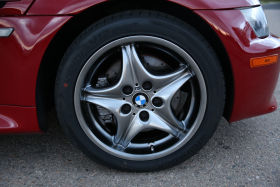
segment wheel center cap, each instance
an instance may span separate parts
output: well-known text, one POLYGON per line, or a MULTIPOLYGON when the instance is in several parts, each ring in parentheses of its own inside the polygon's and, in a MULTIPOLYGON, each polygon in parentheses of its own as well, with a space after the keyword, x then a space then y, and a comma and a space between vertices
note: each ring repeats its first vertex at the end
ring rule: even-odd
POLYGON ((138 106, 138 107, 142 107, 146 106, 146 105, 148 102, 148 96, 147 98, 146 94, 142 93, 137 93, 139 94, 134 95, 133 100, 134 104, 138 106))

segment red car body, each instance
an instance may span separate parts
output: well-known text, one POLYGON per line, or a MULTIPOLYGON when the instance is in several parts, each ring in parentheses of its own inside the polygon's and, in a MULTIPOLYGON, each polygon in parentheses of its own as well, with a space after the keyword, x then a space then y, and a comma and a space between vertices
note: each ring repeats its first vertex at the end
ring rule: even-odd
MULTIPOLYGON (((13 33, 8 37, 0 38, 0 133, 22 133, 41 132, 45 126, 41 124, 44 120, 44 112, 41 105, 41 100, 45 100, 43 96, 38 96, 41 92, 37 90, 40 85, 39 79, 42 77, 41 70, 44 66, 47 67, 49 62, 44 62, 50 53, 51 47, 57 40, 61 41, 61 33, 65 32, 66 27, 69 29, 72 20, 82 15, 94 15, 96 19, 107 13, 99 14, 105 11, 104 7, 122 3, 122 1, 92 0, 61 0, 57 1, 53 0, 21 0, 17 1, 6 2, 0 9, 0 28, 14 28, 13 33)), ((225 111, 225 117, 231 122, 258 115, 274 111, 277 107, 276 100, 273 95, 274 90, 278 79, 280 65, 279 62, 266 66, 255 68, 250 68, 250 58, 280 54, 280 41, 277 37, 270 36, 261 39, 257 37, 238 9, 241 7, 258 6, 260 1, 254 0, 238 0, 232 1, 198 0, 194 1, 184 0, 171 0, 167 1, 157 0, 156 3, 163 4, 160 6, 171 5, 183 9, 200 18, 216 35, 215 39, 223 47, 227 61, 222 61, 229 70, 227 74, 227 103, 225 111)), ((146 4, 145 7, 150 8, 146 4)))

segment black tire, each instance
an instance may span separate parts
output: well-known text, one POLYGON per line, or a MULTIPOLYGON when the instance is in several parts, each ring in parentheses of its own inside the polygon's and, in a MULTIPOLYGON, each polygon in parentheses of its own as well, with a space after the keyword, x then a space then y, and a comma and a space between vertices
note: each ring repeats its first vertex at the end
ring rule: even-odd
POLYGON ((182 21, 174 17, 159 12, 140 10, 133 10, 109 16, 92 25, 79 35, 71 45, 64 56, 58 70, 55 88, 55 101, 57 114, 60 124, 75 144, 85 153, 91 158, 110 167, 130 171, 147 171, 163 169, 174 166, 192 156, 200 150, 207 142, 211 137, 216 129, 223 112, 225 97, 225 85, 222 71, 219 62, 214 51, 203 37, 194 28, 182 21), (190 54, 202 72, 205 82, 207 90, 207 102, 205 114, 199 128, 189 141, 179 149, 172 153, 161 158, 152 160, 140 161, 130 160, 116 157, 104 151, 91 141, 80 126, 74 107, 74 94, 76 82, 80 72, 83 67, 92 54, 102 47, 110 42, 120 38, 134 35, 147 35, 162 38, 171 42, 179 46, 190 54))

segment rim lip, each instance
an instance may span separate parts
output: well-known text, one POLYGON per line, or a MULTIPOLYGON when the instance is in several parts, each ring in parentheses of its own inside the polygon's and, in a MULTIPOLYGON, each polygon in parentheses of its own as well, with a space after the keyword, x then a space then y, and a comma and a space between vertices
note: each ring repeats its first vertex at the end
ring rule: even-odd
POLYGON ((89 139, 102 150, 110 154, 119 158, 135 161, 142 161, 158 159, 171 154, 179 149, 187 143, 194 135, 200 126, 202 122, 206 110, 207 102, 207 92, 205 82, 202 73, 200 69, 193 59, 187 52, 177 45, 165 39, 153 36, 143 35, 139 35, 135 36, 130 36, 121 38, 108 43, 95 52, 87 61, 81 70, 78 76, 75 87, 74 94, 74 106, 76 114, 79 124, 89 139), (157 44, 168 48, 172 50, 182 57, 185 61, 191 68, 192 71, 194 72, 199 84, 200 92, 200 100, 198 113, 196 118, 191 128, 187 133, 184 138, 180 140, 176 143, 170 147, 159 152, 148 154, 133 154, 119 151, 107 145, 97 138, 94 134, 90 129, 87 124, 82 113, 81 104, 81 94, 82 86, 84 82, 89 69, 90 69, 97 59, 103 55, 107 51, 115 47, 124 45, 129 43, 133 43, 135 42, 147 42, 157 44))

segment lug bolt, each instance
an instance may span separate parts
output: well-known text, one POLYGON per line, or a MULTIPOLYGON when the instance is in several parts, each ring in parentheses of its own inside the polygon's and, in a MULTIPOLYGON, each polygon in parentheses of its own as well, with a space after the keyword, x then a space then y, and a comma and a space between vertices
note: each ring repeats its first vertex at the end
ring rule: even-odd
POLYGON ((129 95, 133 92, 133 88, 132 87, 127 85, 128 86, 124 86, 123 89, 123 93, 127 95, 129 95))
POLYGON ((121 108, 121 112, 124 114, 128 114, 131 110, 131 106, 128 104, 124 104, 121 108))
POLYGON ((163 102, 161 98, 157 97, 156 97, 152 100, 152 104, 157 107, 161 107, 163 104, 163 102))
POLYGON ((151 90, 152 88, 152 83, 148 81, 147 81, 143 83, 142 86, 144 90, 151 90))
POLYGON ((149 113, 147 111, 144 111, 140 112, 139 116, 141 120, 145 122, 146 121, 148 121, 149 117, 149 113))

